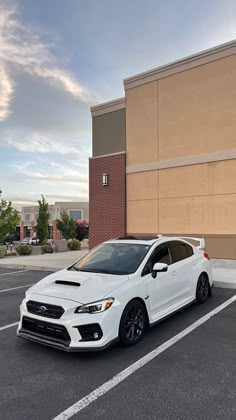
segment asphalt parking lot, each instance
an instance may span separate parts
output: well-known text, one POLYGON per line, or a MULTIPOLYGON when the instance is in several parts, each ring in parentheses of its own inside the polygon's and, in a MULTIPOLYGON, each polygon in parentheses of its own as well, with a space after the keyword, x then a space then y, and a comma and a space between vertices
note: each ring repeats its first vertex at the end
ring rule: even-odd
POLYGON ((16 337, 16 323, 19 318, 19 305, 27 288, 45 276, 47 272, 0 269, 0 420, 64 420, 68 418, 79 419, 115 419, 200 420, 236 420, 236 301, 232 302, 208 320, 181 338, 181 333, 202 317, 217 308, 235 295, 235 290, 214 288, 213 295, 204 305, 193 304, 147 331, 143 341, 137 346, 130 348, 123 348, 119 343, 99 353, 66 353, 36 344, 16 337), (156 351, 156 356, 151 357, 145 365, 141 367, 140 358, 147 357, 151 351, 156 351), (116 376, 125 369, 129 372, 125 380, 121 374, 118 381, 116 376), (167 349, 166 342, 179 334, 181 339, 171 341, 171 345, 167 349), (131 368, 136 361, 135 369, 131 368), (162 349, 159 355, 157 349, 162 349))

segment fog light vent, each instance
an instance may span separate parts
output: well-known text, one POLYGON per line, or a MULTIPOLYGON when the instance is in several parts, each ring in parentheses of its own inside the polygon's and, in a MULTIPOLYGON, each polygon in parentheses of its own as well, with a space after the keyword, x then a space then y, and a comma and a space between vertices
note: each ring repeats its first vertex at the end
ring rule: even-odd
POLYGON ((79 340, 83 342, 86 341, 97 341, 101 339, 103 335, 101 328, 99 324, 89 324, 85 325, 78 326, 74 327, 77 328, 81 336, 81 340, 79 340))

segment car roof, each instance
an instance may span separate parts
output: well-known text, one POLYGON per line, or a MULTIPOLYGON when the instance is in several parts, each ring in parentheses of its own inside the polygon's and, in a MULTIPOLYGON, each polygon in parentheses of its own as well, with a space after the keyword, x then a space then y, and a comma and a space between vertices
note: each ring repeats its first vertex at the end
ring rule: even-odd
POLYGON ((103 242, 106 243, 111 243, 130 244, 136 244, 152 246, 154 244, 158 242, 158 244, 159 244, 170 241, 177 240, 187 243, 193 246, 193 244, 185 238, 178 237, 172 236, 157 235, 156 237, 149 239, 145 239, 129 237, 125 238, 117 238, 107 241, 103 242))
POLYGON ((121 239, 123 240, 116 239, 118 240, 112 240, 104 242, 107 243, 126 244, 139 244, 152 246, 156 241, 157 243, 158 239, 154 240, 131 240, 121 239))
POLYGON ((117 238, 104 242, 107 243, 111 243, 130 244, 139 244, 151 246, 155 243, 157 242, 160 243, 164 242, 170 238, 161 235, 157 235, 156 237, 149 239, 143 238, 145 239, 139 238, 130 237, 124 238, 117 238))

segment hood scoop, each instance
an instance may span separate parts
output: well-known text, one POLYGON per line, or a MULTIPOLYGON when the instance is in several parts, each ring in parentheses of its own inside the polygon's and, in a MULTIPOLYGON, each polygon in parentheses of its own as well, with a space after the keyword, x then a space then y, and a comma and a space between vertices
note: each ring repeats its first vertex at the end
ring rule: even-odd
POLYGON ((55 283, 58 284, 70 286, 79 287, 81 286, 81 284, 77 282, 72 281, 60 280, 56 280, 55 283))

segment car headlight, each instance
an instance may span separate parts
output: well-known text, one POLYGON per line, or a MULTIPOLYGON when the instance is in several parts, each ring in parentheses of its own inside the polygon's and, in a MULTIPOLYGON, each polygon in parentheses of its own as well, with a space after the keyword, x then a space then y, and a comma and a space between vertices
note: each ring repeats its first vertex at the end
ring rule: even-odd
POLYGON ((114 298, 108 298, 103 300, 86 304, 80 306, 75 309, 75 313, 90 313, 90 314, 103 312, 110 308, 112 305, 114 301, 114 298))

